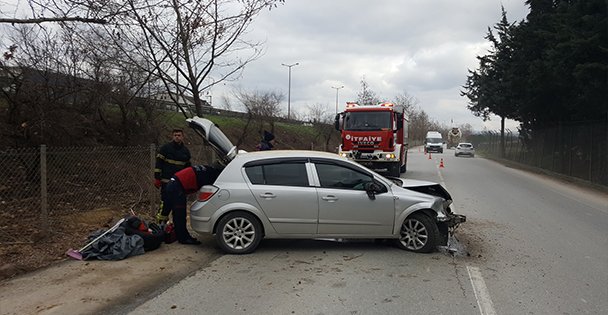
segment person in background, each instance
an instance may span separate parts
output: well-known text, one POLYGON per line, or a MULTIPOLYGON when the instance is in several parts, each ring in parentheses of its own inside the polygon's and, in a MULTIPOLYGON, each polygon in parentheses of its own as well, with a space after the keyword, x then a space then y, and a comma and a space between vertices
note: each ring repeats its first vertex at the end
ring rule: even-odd
POLYGON ((165 205, 173 214, 173 219, 177 241, 182 244, 193 245, 201 244, 202 243, 190 235, 187 228, 186 208, 187 202, 187 195, 198 191, 202 186, 206 185, 213 184, 221 172, 221 168, 202 165, 198 165, 185 168, 175 173, 166 186, 166 198, 165 205))
POLYGON ((264 130, 263 137, 259 144, 258 144, 257 148, 259 151, 270 150, 274 147, 275 136, 270 132, 264 130))
POLYGON ((172 132, 172 141, 162 146, 159 151, 156 157, 156 162, 154 172, 154 184, 156 188, 160 188, 161 198, 161 202, 156 217, 159 224, 165 224, 168 220, 168 216, 171 210, 166 204, 167 195, 166 194, 166 186, 167 184, 175 173, 187 167, 191 166, 191 153, 184 143, 184 133, 182 129, 175 128, 172 132))

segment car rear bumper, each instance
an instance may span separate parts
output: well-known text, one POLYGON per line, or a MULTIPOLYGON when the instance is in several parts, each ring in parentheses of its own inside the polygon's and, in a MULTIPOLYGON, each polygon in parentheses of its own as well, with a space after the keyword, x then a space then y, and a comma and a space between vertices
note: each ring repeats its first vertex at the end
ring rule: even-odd
POLYGON ((455 154, 458 155, 470 155, 472 156, 476 153, 473 151, 456 151, 455 154))

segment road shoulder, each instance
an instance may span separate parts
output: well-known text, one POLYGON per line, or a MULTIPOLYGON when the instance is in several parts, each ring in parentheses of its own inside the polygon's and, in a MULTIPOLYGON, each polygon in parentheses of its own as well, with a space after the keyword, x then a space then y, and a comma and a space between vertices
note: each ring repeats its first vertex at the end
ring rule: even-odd
POLYGON ((218 250, 213 247, 210 239, 203 239, 203 245, 189 246, 178 244, 165 244, 155 251, 120 261, 85 261, 65 260, 43 269, 1 282, 0 286, 1 314, 89 314, 93 313, 114 314, 124 313, 165 290, 173 284, 220 257, 218 250))

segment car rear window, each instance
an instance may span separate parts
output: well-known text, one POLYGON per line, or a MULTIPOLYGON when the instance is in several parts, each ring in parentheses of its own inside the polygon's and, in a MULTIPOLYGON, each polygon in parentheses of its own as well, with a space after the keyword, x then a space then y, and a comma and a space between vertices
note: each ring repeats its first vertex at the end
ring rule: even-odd
POLYGON ((270 185, 293 186, 309 186, 305 163, 280 163, 278 164, 269 164, 246 167, 245 170, 248 177, 252 184, 259 185, 270 185))
POLYGON ((460 147, 465 148, 469 148, 473 146, 470 144, 460 144, 460 147))

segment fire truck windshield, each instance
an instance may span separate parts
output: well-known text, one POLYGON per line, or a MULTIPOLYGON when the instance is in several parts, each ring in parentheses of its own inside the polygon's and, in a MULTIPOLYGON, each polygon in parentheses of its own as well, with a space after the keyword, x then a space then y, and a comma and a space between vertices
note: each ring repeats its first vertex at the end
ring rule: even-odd
POLYGON ((370 112, 347 112, 345 116, 344 130, 356 131, 371 130, 392 129, 391 113, 387 111, 372 111, 370 112))

